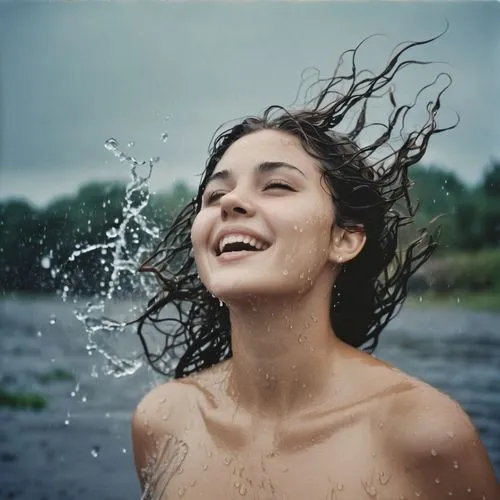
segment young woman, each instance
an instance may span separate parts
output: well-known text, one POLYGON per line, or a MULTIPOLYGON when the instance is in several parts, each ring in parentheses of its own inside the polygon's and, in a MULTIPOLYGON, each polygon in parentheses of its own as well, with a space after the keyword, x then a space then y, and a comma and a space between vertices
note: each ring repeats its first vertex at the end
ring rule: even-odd
POLYGON ((355 49, 352 53, 352 73, 326 80, 316 99, 298 112, 270 106, 260 118, 249 118, 215 138, 197 196, 177 217, 165 239, 142 270, 155 273, 162 287, 139 323, 139 333, 152 368, 175 378, 153 389, 138 406, 132 420, 134 455, 145 498, 218 500, 235 498, 307 500, 326 499, 497 499, 498 486, 486 451, 469 419, 457 403, 435 389, 370 356, 377 344, 379 335, 405 299, 408 279, 433 251, 437 242, 424 231, 402 250, 397 245, 401 227, 411 222, 415 211, 409 196, 408 168, 422 158, 431 136, 441 131, 435 122, 443 89, 427 107, 428 119, 420 129, 400 135, 399 148, 387 148, 394 133, 400 131, 411 105, 397 105, 389 87, 398 70, 418 61, 402 60, 408 50, 429 40, 402 45, 379 75, 356 71, 355 49), (360 133, 366 129, 367 104, 385 91, 393 107, 388 121, 368 146, 358 145, 360 133), (165 336, 161 352, 151 353, 146 324, 165 336), (357 109, 358 117, 350 133, 338 133, 357 109))

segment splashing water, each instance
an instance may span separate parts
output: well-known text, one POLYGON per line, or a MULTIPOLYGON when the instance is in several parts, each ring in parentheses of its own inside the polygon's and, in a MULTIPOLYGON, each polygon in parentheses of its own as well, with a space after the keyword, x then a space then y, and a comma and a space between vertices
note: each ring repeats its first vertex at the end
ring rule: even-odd
MULTIPOLYGON (((100 256, 100 261, 107 273, 105 280, 101 281, 99 292, 83 306, 78 307, 74 312, 77 319, 83 324, 87 338, 87 353, 92 356, 95 351, 104 357, 105 363, 102 369, 104 374, 119 377, 134 374, 143 364, 143 353, 133 352, 131 358, 129 349, 123 357, 117 353, 117 343, 125 336, 130 336, 126 321, 111 319, 106 313, 106 309, 119 299, 124 291, 145 292, 151 296, 155 283, 150 277, 136 271, 158 243, 160 238, 160 228, 146 217, 143 213, 150 199, 149 181, 154 167, 158 164, 160 157, 154 157, 142 162, 122 152, 118 141, 112 137, 104 142, 105 149, 121 162, 129 164, 131 179, 126 187, 122 208, 122 218, 113 220, 114 225, 106 231, 106 239, 100 243, 84 246, 77 243, 74 250, 68 258, 68 262, 75 262, 83 255, 97 252, 100 256)), ((71 288, 68 283, 64 283, 60 291, 63 302, 67 301, 71 288)), ((51 255, 44 258, 44 264, 50 265, 51 255)), ((92 370, 92 376, 97 377, 95 364, 92 370)), ((64 273, 63 277, 67 282, 71 277, 64 273)), ((134 143, 129 141, 127 148, 133 147, 134 143)))

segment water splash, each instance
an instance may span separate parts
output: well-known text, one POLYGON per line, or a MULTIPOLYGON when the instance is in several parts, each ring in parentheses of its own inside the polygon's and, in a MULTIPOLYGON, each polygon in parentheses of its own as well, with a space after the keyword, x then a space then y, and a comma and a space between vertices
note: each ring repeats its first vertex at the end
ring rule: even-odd
MULTIPOLYGON (((135 373, 144 364, 143 353, 126 351, 125 356, 118 353, 118 345, 123 338, 135 336, 127 326, 127 322, 111 318, 115 315, 107 313, 107 309, 129 292, 152 294, 156 284, 151 277, 137 272, 139 267, 160 240, 160 228, 143 213, 150 200, 149 182, 153 169, 161 159, 157 156, 145 161, 139 161, 134 157, 123 152, 117 139, 110 138, 104 142, 104 148, 121 162, 129 166, 131 178, 126 187, 122 208, 121 218, 115 218, 106 233, 105 241, 85 246, 77 243, 67 262, 73 263, 86 254, 97 252, 98 260, 106 273, 93 299, 75 309, 74 313, 76 317, 84 326, 88 341, 86 346, 89 357, 97 351, 105 360, 102 373, 116 377, 121 377, 135 373)), ((70 276, 64 275, 66 279, 60 291, 62 299, 65 303, 71 291, 69 283, 70 276)), ((92 369, 92 377, 98 376, 95 364, 92 369)), ((126 145, 131 149, 135 144, 131 141, 126 145)), ((50 256, 47 256, 45 264, 50 265, 50 256)), ((135 310, 134 318, 139 316, 135 310)))

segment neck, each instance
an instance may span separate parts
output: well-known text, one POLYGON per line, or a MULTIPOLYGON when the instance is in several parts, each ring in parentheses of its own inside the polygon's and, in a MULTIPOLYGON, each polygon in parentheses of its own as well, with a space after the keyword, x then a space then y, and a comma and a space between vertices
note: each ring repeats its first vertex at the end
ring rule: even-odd
POLYGON ((331 383, 334 362, 333 357, 340 342, 335 336, 330 325, 329 308, 329 296, 325 296, 320 301, 316 295, 314 301, 305 295, 295 300, 289 298, 278 303, 270 299, 230 305, 232 348, 233 355, 231 363, 229 388, 238 405, 251 413, 270 418, 288 416, 320 400, 331 383))

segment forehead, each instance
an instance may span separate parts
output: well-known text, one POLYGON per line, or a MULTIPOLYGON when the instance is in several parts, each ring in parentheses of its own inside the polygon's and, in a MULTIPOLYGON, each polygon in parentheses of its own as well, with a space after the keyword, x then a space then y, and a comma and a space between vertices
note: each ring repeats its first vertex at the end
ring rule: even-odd
POLYGON ((265 162, 285 162, 300 168, 306 173, 316 169, 317 165, 317 161, 304 150, 299 139, 292 135, 276 130, 261 130, 247 135, 237 140, 230 146, 217 165, 215 171, 228 168, 234 171, 245 170, 249 167, 265 162))

